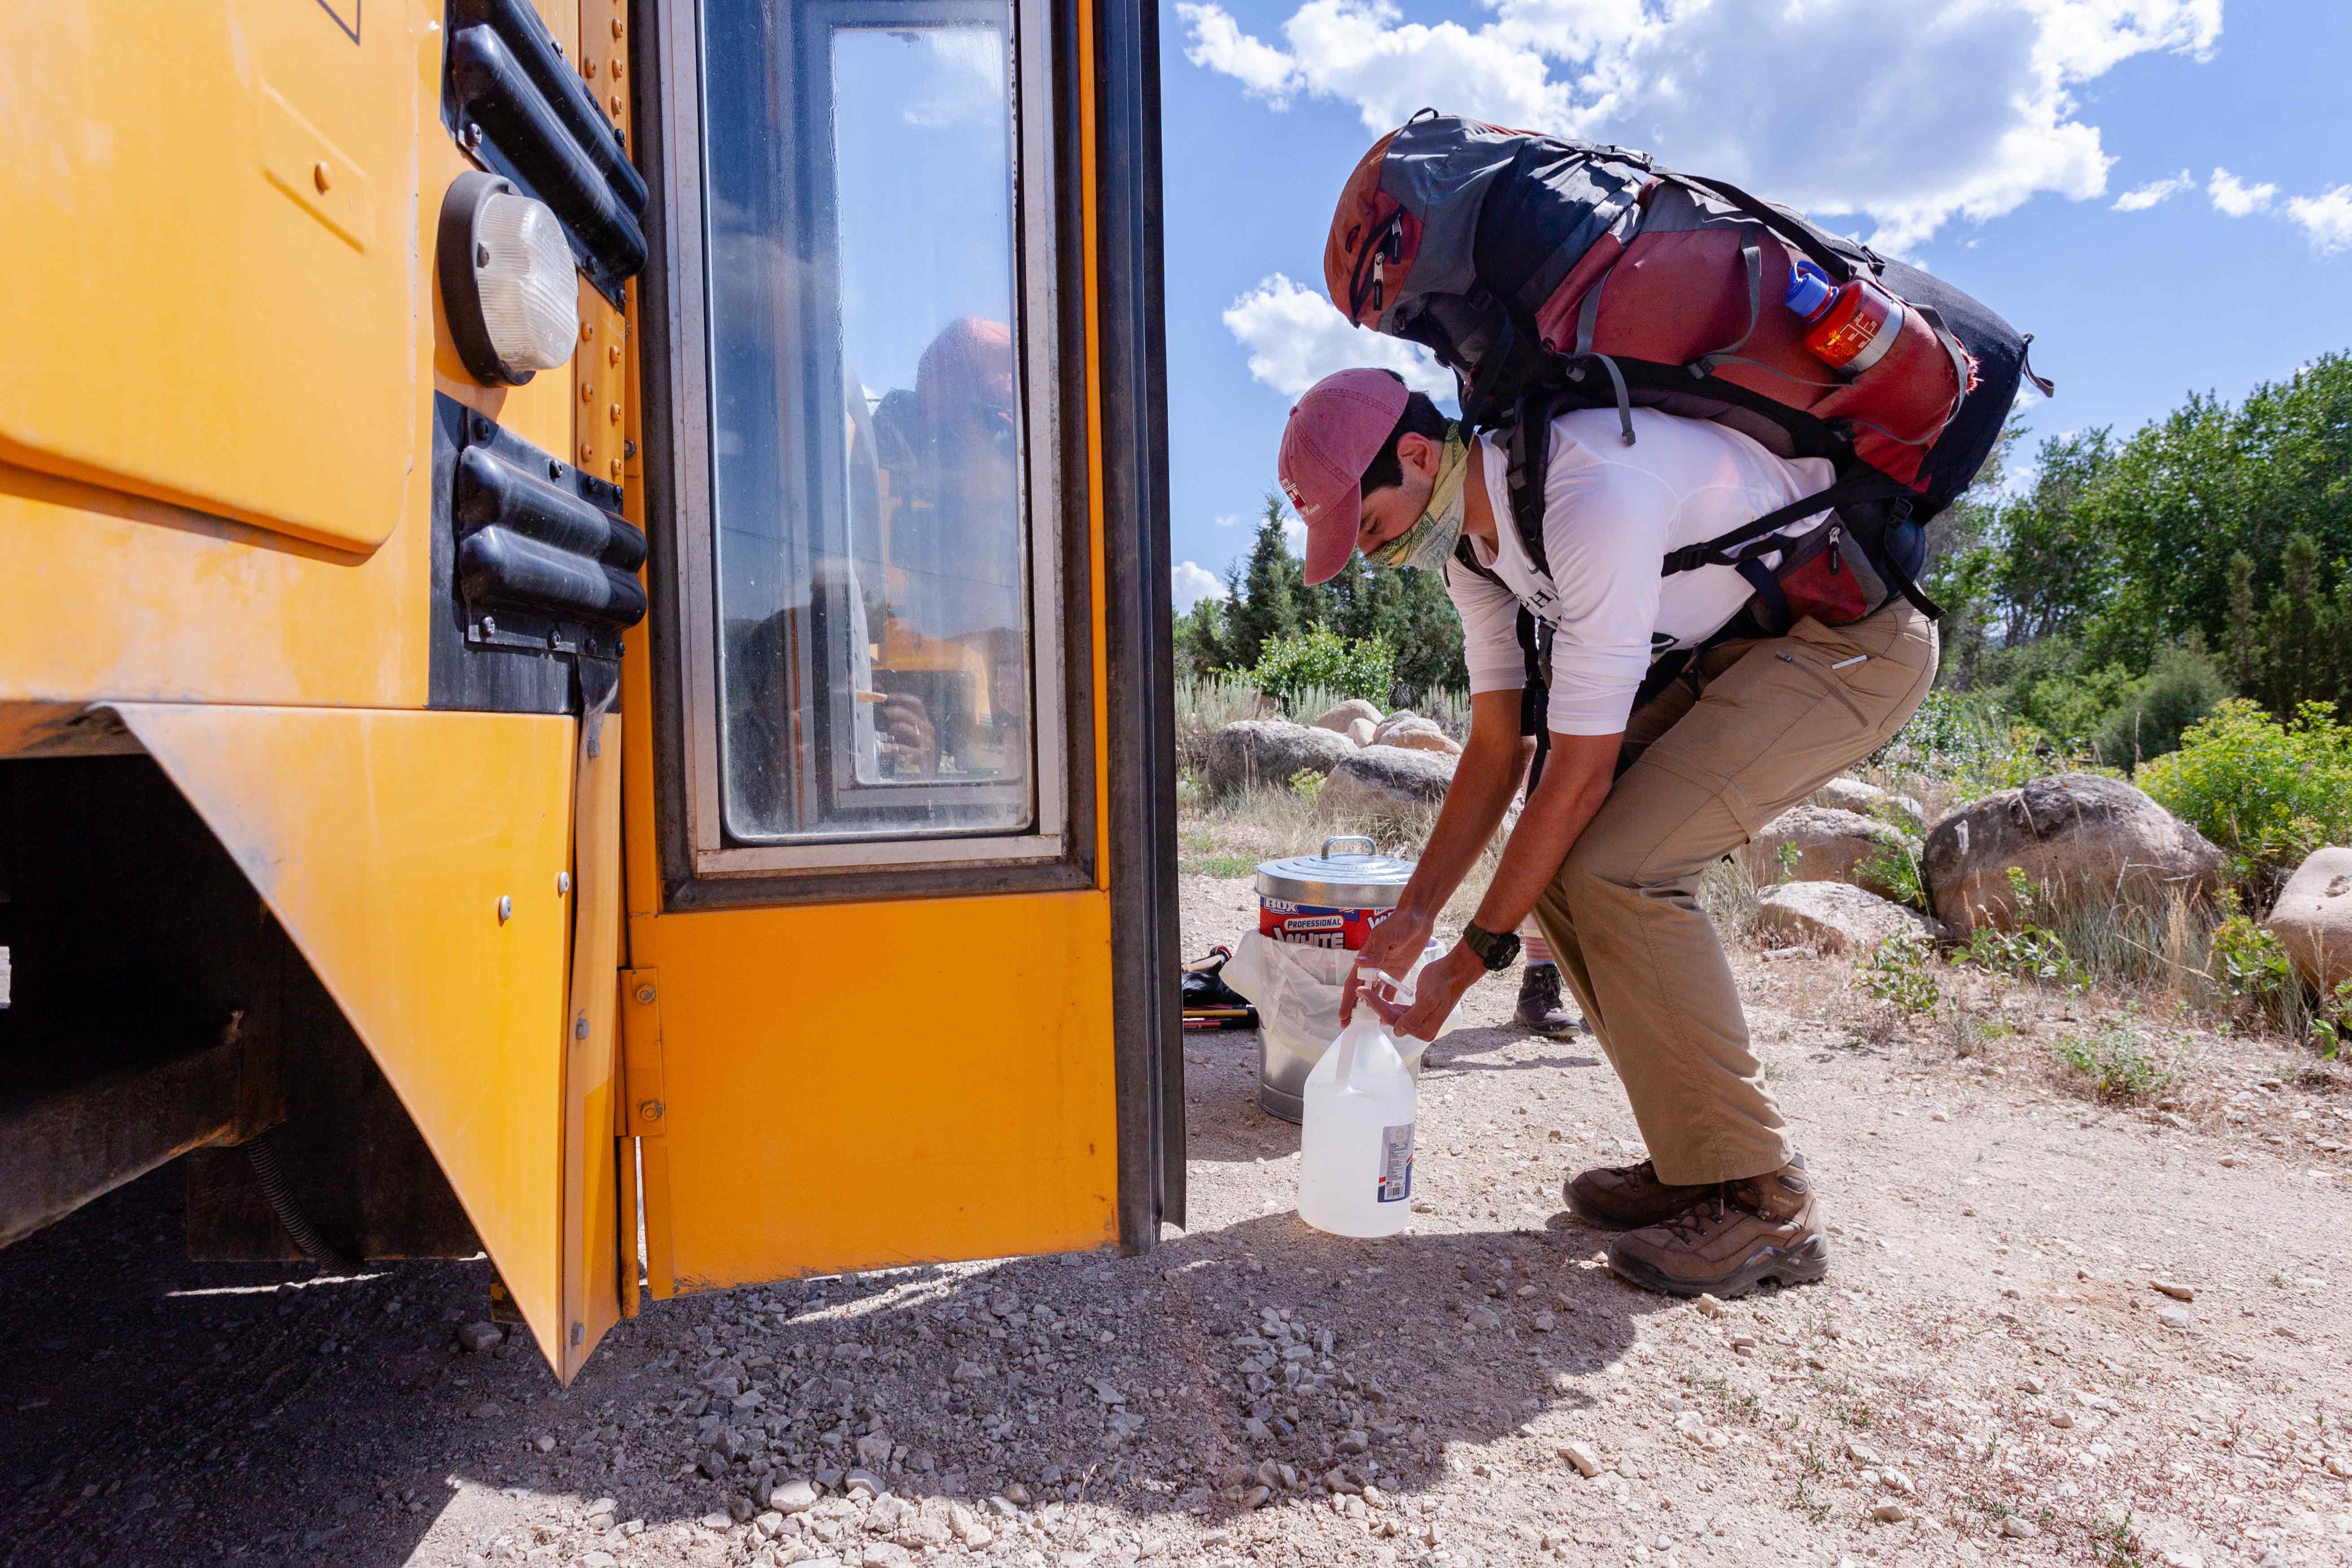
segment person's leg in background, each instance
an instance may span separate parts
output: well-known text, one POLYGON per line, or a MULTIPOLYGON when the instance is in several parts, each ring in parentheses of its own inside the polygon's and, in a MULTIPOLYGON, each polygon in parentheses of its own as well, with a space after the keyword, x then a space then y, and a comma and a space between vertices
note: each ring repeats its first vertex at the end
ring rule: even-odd
POLYGON ((1549 1038, 1564 1037, 1576 1032, 1583 1022, 1566 999, 1558 962, 1539 922, 1532 914, 1521 926, 1523 970, 1516 1011, 1517 1022, 1532 1032, 1549 1038))
MULTIPOLYGON (((1532 911, 1520 926, 1522 973, 1515 1014, 1517 1021, 1533 1033, 1549 1038, 1566 1037, 1582 1026, 1582 1021, 1565 998, 1558 963, 1549 942, 1532 911)), ((1527 754, 1523 796, 1530 799, 1541 774, 1545 748, 1535 737, 1522 742, 1527 754)), ((1540 697, 1523 704, 1523 723, 1540 722, 1540 697)))

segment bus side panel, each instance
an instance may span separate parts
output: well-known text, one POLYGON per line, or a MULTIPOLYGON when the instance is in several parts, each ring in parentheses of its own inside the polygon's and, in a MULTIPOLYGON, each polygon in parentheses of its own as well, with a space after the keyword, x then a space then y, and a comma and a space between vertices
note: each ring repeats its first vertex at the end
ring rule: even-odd
POLYGON ((69 5, 21 6, 6 29, 12 154, 0 162, 0 229, 10 234, 16 310, 0 351, 0 458, 124 489, 350 549, 369 550, 389 537, 401 518, 417 381, 416 145, 434 123, 415 81, 410 8, 335 4, 153 5, 152 0, 80 0, 69 5))
POLYGON ((1109 1247, 1119 1239, 1108 894, 1086 890, 980 899, 698 912, 633 920, 632 963, 658 972, 672 1260, 679 1290, 914 1262, 1109 1247))
MULTIPOLYGON (((562 1294, 566 954, 571 939, 570 895, 558 880, 570 868, 574 721, 567 717, 121 703, 115 710, 236 860, 362 1039, 422 1132, 551 1363, 569 1337, 562 1294)), ((610 1121, 582 1131, 608 1150, 610 1121)))

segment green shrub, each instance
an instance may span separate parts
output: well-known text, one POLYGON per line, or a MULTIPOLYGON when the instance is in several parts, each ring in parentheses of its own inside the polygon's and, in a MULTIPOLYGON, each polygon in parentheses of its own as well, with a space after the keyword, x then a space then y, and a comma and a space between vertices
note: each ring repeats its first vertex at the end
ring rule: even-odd
POLYGON ((1931 913, 1919 859, 1911 847, 1911 825, 1900 809, 1883 800, 1873 806, 1872 816, 1893 828, 1899 837, 1879 842, 1857 868, 1857 877, 1893 900, 1931 913))
POLYGON ((2294 981, 2292 962, 2275 935, 2243 914, 2233 889, 2225 897, 2225 915, 2212 931, 2210 950, 2214 981, 2234 997, 2268 1006, 2294 981))
POLYGON ((2197 648, 2174 647, 2162 654, 2143 681, 2105 718, 2093 749, 2099 761, 2109 766, 2128 769, 2177 750, 2187 729, 2208 715, 2231 694, 2228 685, 2209 658, 2197 648))
POLYGON ((1887 938, 1871 956, 1856 966, 1856 986, 1874 998, 1906 1012, 1924 1015, 1933 1011, 1941 999, 1940 988, 1931 971, 1934 959, 1932 944, 1917 933, 1906 931, 1887 938))
POLYGON ((2010 867, 2008 876, 2016 902, 2018 925, 2006 932, 1982 923, 1972 929, 1967 944, 1957 952, 1955 962, 1971 964, 2006 978, 2055 985, 2077 994, 2088 988, 2090 976, 2072 956, 2063 936, 2042 922, 2051 915, 2048 898, 2020 868, 2010 867))
POLYGON ((1303 768, 1293 773, 1287 782, 1292 794, 1311 803, 1318 802, 1328 779, 1327 775, 1311 768, 1303 768))
POLYGON ((1385 702, 1394 679, 1395 652, 1382 637, 1350 640, 1322 622, 1305 633, 1269 638, 1262 645, 1256 664, 1238 676, 1260 690, 1285 700, 1307 688, 1325 687, 1345 698, 1360 698, 1385 702))
POLYGON ((2138 786, 2229 854, 2232 879, 2263 902, 2281 878, 2320 846, 2352 839, 2352 727, 2340 722, 2328 704, 2305 702, 2294 719, 2282 724, 2252 701, 2231 698, 2186 731, 2179 749, 2142 766, 2135 779, 2138 786))
POLYGON ((1869 765, 1898 775, 1948 781, 1956 799, 1973 800, 2054 771, 2063 762, 2052 738, 1989 696, 1934 689, 1901 731, 1867 761, 1869 765))
POLYGON ((2091 1037, 2066 1037, 2056 1047, 2057 1057, 2071 1069, 2087 1078, 2097 1098, 2123 1101, 2145 1100, 2173 1085, 2177 1076, 2171 1068, 2146 1049, 2134 1031, 2119 1026, 2091 1037))

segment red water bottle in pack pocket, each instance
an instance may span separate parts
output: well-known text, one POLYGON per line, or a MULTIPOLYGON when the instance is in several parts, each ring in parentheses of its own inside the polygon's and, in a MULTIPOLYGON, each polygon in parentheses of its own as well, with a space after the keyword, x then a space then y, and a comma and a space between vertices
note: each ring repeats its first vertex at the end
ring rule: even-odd
POLYGON ((1900 334, 1905 307, 1895 296, 1868 278, 1858 276, 1843 285, 1833 285, 1820 267, 1811 260, 1800 260, 1793 267, 1783 301, 1809 325, 1802 340, 1806 348, 1844 376, 1859 376, 1881 360, 1900 334))

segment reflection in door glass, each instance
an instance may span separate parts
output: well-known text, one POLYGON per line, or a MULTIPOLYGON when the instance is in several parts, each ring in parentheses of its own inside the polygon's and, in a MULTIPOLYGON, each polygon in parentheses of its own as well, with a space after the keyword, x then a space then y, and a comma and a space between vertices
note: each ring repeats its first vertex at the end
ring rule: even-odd
POLYGON ((706 4, 714 509, 717 515, 724 816, 730 836, 746 841, 1021 830, 1033 821, 1033 668, 1023 481, 1022 364, 1015 299, 1008 6, 947 0, 855 0, 781 7, 749 0, 706 4))

